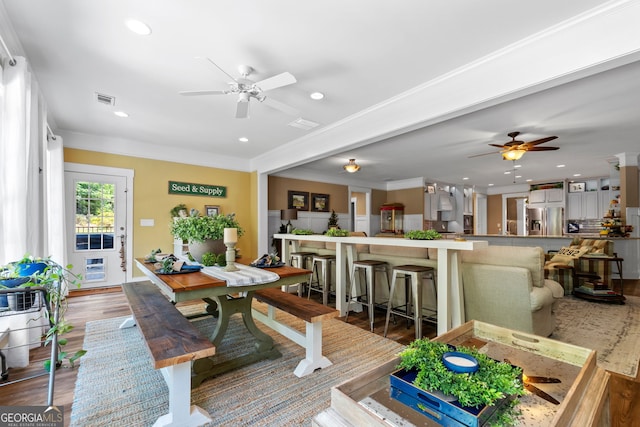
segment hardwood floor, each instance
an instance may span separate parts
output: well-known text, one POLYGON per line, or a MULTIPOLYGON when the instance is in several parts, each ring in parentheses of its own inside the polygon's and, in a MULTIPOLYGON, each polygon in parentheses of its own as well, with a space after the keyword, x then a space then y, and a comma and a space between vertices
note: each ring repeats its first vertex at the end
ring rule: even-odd
MULTIPOLYGON (((74 291, 68 299, 67 319, 74 326, 74 330, 67 334, 68 343, 64 348, 71 353, 82 348, 86 321, 131 315, 125 297, 118 287, 106 290, 84 291, 74 291)), ((634 380, 612 373, 611 390, 611 401, 612 427, 640 426, 640 373, 634 380)), ((0 387, 0 401, 2 406, 26 405, 46 405, 48 392, 48 376, 40 376, 0 387)), ((71 409, 77 373, 77 369, 65 367, 56 370, 54 404, 64 406, 65 426, 69 426, 71 409)), ((29 368, 11 368, 9 381, 26 378, 41 372, 42 361, 48 357, 49 347, 36 349, 31 351, 29 368)), ((406 321, 399 319, 396 325, 390 324, 389 338, 406 345, 414 339, 413 327, 407 327, 406 321)), ((349 323, 369 331, 369 323, 366 312, 349 315, 349 323)), ((625 281, 625 294, 640 296, 640 281, 625 281)), ((382 335, 384 327, 384 313, 376 312, 375 333, 382 335)), ((435 337, 435 328, 426 322, 423 327, 424 336, 435 337)))

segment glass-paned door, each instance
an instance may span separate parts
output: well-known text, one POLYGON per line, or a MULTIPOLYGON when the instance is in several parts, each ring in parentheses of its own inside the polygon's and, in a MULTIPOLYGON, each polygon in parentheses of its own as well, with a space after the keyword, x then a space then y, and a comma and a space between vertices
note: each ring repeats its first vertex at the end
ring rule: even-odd
POLYGON ((83 276, 82 288, 102 287, 122 284, 126 279, 126 259, 125 255, 126 241, 126 178, 117 176, 95 175, 78 172, 66 172, 67 204, 69 261, 74 265, 73 271, 83 276))

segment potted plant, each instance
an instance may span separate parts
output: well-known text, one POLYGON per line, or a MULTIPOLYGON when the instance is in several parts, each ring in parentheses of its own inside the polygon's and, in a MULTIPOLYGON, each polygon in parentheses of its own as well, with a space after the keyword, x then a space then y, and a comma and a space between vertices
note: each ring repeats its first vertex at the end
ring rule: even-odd
MULTIPOLYGON (((52 358, 44 362, 45 369, 50 370, 51 366, 51 360, 55 360, 56 366, 60 366, 65 359, 69 362, 70 366, 74 367, 74 362, 85 354, 86 350, 80 350, 70 354, 62 350, 62 346, 67 345, 67 340, 61 336, 71 331, 74 327, 66 321, 65 316, 67 307, 66 292, 71 285, 80 288, 82 277, 71 272, 72 265, 64 267, 49 258, 37 258, 26 254, 21 260, 9 264, 0 268, 3 278, 12 277, 20 279, 19 287, 24 288, 29 294, 40 293, 45 298, 49 312, 49 321, 50 327, 45 336, 45 346, 52 344, 52 358)), ((0 287, 5 286, 4 280, 0 282, 0 287)))
POLYGON ((334 228, 338 228, 338 217, 333 208, 328 221, 328 228, 330 229, 334 228))
MULTIPOLYGON (((513 408, 517 402, 517 397, 524 395, 525 391, 522 375, 522 369, 505 362, 500 362, 489 357, 475 348, 460 346, 455 348, 445 343, 421 339, 414 341, 399 354, 400 358, 399 370, 392 375, 392 388, 404 388, 409 394, 414 392, 404 383, 411 378, 412 386, 429 393, 445 406, 445 402, 457 402, 462 409, 474 413, 488 409, 493 413, 493 409, 515 413, 513 408), (445 359, 449 355, 454 355, 459 361, 461 357, 478 362, 475 369, 469 369, 467 364, 459 365, 463 369, 458 370, 451 366, 445 359)), ((516 420, 512 416, 501 414, 498 418, 509 421, 505 425, 511 425, 516 420)))
POLYGON ((226 248, 223 242, 224 228, 238 228, 238 236, 242 236, 244 231, 235 218, 235 213, 225 215, 221 214, 213 216, 201 216, 197 210, 192 209, 189 216, 177 218, 171 223, 171 232, 174 237, 188 242, 190 255, 200 263, 205 252, 211 252, 217 254, 225 252, 226 248))
POLYGON ((325 234, 326 236, 335 237, 346 237, 350 235, 350 234, 349 230, 346 230, 338 228, 330 228, 325 234))
POLYGON ((404 237, 408 239, 419 240, 436 240, 442 238, 441 234, 435 230, 431 229, 427 230, 411 230, 404 233, 404 237))

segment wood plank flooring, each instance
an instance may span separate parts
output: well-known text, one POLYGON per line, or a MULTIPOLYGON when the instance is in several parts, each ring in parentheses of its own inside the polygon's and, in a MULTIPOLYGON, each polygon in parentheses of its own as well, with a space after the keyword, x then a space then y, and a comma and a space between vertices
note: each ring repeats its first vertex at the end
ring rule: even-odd
MULTIPOLYGON (((71 353, 82 347, 86 322, 96 320, 131 315, 125 296, 118 287, 105 290, 81 291, 73 291, 68 300, 69 304, 66 316, 69 322, 76 327, 67 335, 68 343, 64 348, 71 353)), ((611 426, 616 427, 640 426, 640 374, 634 380, 613 373, 611 388, 611 426)), ((48 384, 48 376, 41 376, 0 387, 0 406, 26 405, 43 405, 47 404, 48 384)), ((69 425, 71 409, 77 373, 77 369, 65 367, 56 370, 54 404, 64 406, 65 426, 69 425)), ((9 381, 31 376, 42 371, 42 361, 49 355, 49 347, 31 351, 29 368, 11 369, 9 381)), ((406 321, 399 319, 396 325, 390 325, 388 337, 406 345, 414 339, 414 331, 412 327, 407 327, 406 321)), ((369 323, 366 312, 349 315, 349 323, 369 331, 369 323)), ((640 296, 640 281, 625 281, 625 294, 640 296)), ((382 335, 384 327, 384 314, 380 311, 376 311, 375 333, 382 335)), ((435 328, 426 322, 423 327, 424 336, 435 337, 435 328)))

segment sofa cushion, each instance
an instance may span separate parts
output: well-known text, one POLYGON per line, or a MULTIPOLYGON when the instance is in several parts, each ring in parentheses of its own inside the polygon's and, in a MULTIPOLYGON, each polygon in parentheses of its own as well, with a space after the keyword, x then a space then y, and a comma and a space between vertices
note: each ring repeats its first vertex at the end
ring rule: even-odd
POLYGON ((490 246, 470 251, 461 251, 461 258, 463 263, 470 263, 520 267, 526 268, 530 271, 532 279, 532 285, 536 287, 544 287, 544 264, 545 262, 544 253, 541 247, 498 246, 490 245, 490 246))

